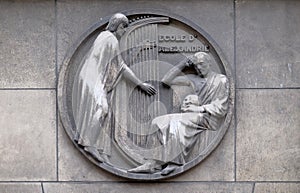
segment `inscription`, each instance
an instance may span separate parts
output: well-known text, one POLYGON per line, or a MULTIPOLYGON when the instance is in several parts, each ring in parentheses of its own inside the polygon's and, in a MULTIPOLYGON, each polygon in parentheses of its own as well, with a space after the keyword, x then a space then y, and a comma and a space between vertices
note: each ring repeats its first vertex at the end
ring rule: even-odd
POLYGON ((204 45, 197 41, 197 35, 189 34, 159 34, 158 37, 159 47, 158 52, 161 53, 175 53, 182 52, 186 53, 205 52, 209 52, 209 47, 208 45, 204 45))
POLYGON ((187 42, 185 41, 193 42, 197 36, 195 35, 187 35, 189 36, 185 35, 159 35, 159 42, 187 42))
POLYGON ((209 52, 209 46, 207 45, 202 45, 200 46, 180 46, 164 47, 159 47, 159 53, 168 53, 185 52, 201 52, 199 51, 204 52, 209 52))

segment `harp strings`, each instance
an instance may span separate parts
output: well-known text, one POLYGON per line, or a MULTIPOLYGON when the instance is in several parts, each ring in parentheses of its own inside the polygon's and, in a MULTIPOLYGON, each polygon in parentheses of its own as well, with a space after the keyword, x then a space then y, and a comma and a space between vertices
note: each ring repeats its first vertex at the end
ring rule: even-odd
MULTIPOLYGON (((128 35, 127 40, 127 48, 138 51, 137 55, 130 57, 129 62, 129 66, 137 65, 134 67, 136 75, 143 81, 154 80, 158 80, 159 76, 159 71, 156 60, 158 59, 158 51, 154 44, 157 43, 157 24, 150 24, 138 28, 128 35)), ((133 116, 127 124, 129 132, 128 136, 129 136, 133 143, 139 146, 145 146, 147 143, 147 131, 150 127, 151 121, 158 113, 159 109, 158 103, 154 102, 159 100, 159 92, 155 95, 150 97, 146 95, 141 90, 137 90, 132 93, 132 97, 133 107, 131 107, 133 111, 131 116, 133 116)), ((155 85, 158 91, 159 85, 155 85)), ((157 83, 152 81, 151 83, 155 84, 157 83)))

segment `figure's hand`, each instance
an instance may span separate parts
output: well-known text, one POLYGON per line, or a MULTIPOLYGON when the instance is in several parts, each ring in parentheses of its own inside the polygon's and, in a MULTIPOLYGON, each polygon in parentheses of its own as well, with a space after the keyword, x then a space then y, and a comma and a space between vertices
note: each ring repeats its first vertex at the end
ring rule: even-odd
POLYGON ((187 67, 191 67, 195 62, 196 64, 196 59, 194 55, 190 55, 192 56, 188 56, 186 60, 186 65, 187 67))
POLYGON ((143 83, 139 85, 139 88, 145 92, 149 95, 152 96, 150 95, 154 95, 158 92, 157 91, 151 84, 145 83, 143 83))
POLYGON ((188 105, 183 105, 181 109, 183 112, 198 112, 202 113, 206 110, 201 106, 197 106, 192 104, 188 105))

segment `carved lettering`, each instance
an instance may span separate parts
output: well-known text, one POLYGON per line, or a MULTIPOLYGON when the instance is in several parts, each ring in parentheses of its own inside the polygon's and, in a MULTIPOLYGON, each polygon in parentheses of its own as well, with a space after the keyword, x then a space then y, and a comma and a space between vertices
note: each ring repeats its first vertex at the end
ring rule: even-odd
POLYGON ((186 40, 186 36, 184 35, 159 35, 159 41, 162 42, 185 42, 186 40))
POLYGON ((195 40, 195 39, 194 35, 189 35, 189 41, 191 42, 195 40))
POLYGON ((196 39, 194 35, 190 35, 189 34, 188 39, 186 35, 159 35, 159 37, 158 38, 160 42, 186 42, 188 40, 189 42, 193 42, 196 39))
POLYGON ((203 46, 180 46, 164 47, 159 47, 159 53, 168 53, 183 52, 187 53, 200 52, 200 51, 205 52, 209 52, 209 46, 205 45, 201 45, 203 46))

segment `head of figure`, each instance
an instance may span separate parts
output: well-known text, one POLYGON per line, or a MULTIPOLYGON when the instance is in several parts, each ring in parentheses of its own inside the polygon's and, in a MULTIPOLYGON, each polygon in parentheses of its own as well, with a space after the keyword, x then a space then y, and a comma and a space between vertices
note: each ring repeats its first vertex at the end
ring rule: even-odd
POLYGON ((119 13, 116 13, 111 17, 107 26, 106 29, 115 34, 118 39, 119 39, 123 36, 126 31, 126 27, 128 26, 129 22, 128 18, 123 14, 119 13))
POLYGON ((197 72, 200 76, 206 77, 210 71, 211 59, 209 55, 207 53, 203 52, 198 52, 194 54, 193 59, 193 64, 197 72))

